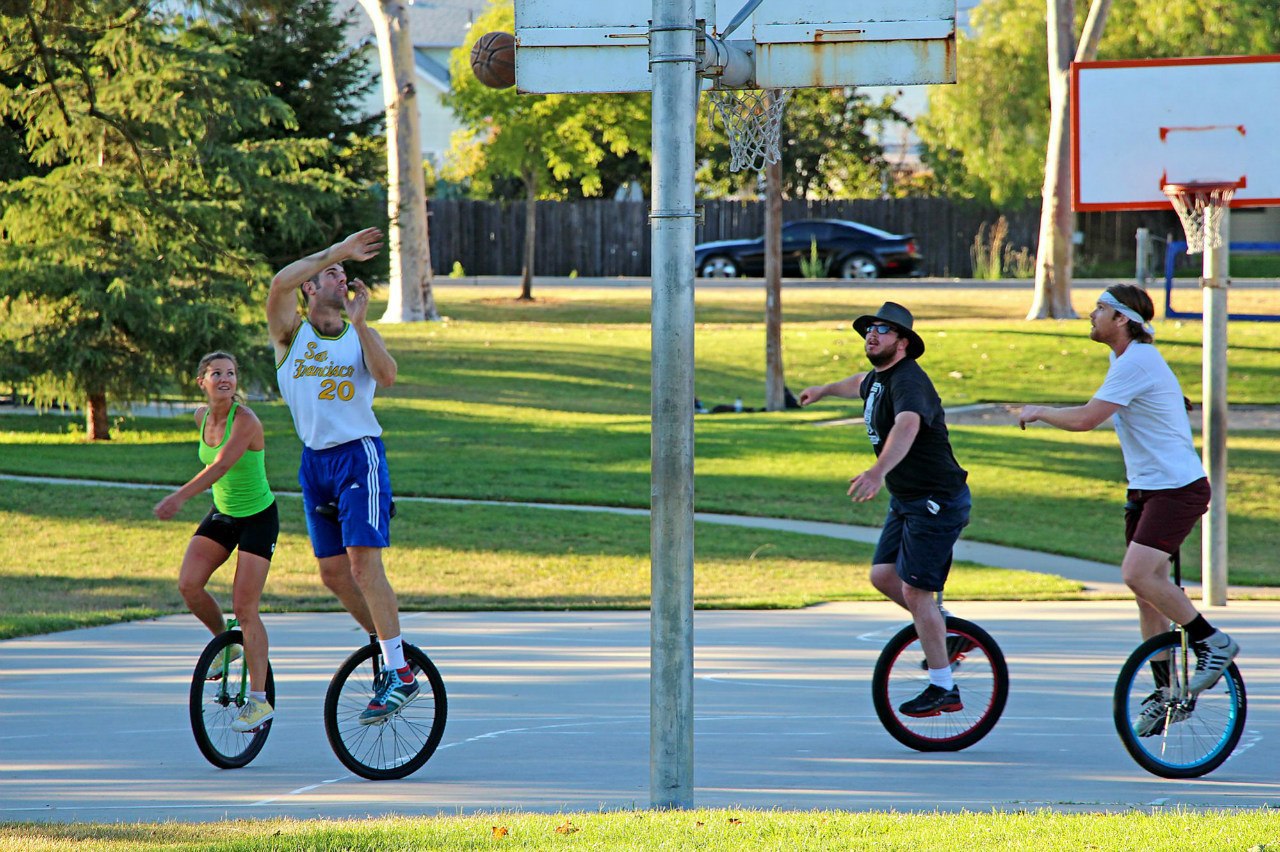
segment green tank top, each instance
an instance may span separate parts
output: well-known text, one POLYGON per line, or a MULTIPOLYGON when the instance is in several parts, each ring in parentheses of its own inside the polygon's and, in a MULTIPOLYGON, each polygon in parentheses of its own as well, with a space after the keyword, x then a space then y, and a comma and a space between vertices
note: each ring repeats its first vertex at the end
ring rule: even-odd
MULTIPOLYGON (((248 517, 264 510, 275 501, 265 474, 265 452, 261 450, 246 450, 241 457, 212 487, 215 508, 221 513, 233 517, 248 517)), ((201 462, 207 466, 213 463, 230 436, 238 403, 233 403, 229 412, 222 440, 217 446, 211 447, 203 440, 208 414, 207 408, 201 422, 198 455, 201 462)))

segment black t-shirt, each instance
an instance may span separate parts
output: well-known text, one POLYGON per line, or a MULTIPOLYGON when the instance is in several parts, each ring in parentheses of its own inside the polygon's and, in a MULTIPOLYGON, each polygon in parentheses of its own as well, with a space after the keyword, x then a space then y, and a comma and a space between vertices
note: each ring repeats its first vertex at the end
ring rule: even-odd
POLYGON ((901 500, 915 500, 933 497, 943 500, 958 495, 967 480, 967 474, 954 457, 940 399, 927 375, 914 359, 905 359, 885 371, 872 371, 865 377, 859 391, 865 404, 864 415, 868 436, 878 458, 899 413, 908 411, 920 414, 920 429, 906 456, 886 477, 885 482, 891 494, 901 500))

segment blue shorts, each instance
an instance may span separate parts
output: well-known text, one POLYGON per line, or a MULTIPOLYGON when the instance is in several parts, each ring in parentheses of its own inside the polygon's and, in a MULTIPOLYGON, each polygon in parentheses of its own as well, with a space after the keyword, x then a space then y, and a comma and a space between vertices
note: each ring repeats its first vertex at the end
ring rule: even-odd
POLYGON ((873 564, 894 564, 899 577, 910 586, 928 591, 942 591, 952 563, 952 551, 964 527, 968 524, 971 504, 970 490, 966 487, 960 493, 946 500, 930 498, 906 501, 891 497, 887 515, 873 559, 873 564))
POLYGON ((316 558, 326 558, 344 553, 347 547, 354 546, 385 548, 390 544, 389 529, 392 494, 383 441, 376 437, 368 437, 322 450, 303 448, 299 473, 308 530, 316 558), (337 520, 318 513, 315 508, 337 502, 337 520))

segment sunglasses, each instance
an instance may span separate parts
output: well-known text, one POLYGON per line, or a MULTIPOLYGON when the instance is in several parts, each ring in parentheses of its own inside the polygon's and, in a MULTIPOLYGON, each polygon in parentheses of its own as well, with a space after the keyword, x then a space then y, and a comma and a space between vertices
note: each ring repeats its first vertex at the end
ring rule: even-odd
POLYGON ((884 335, 890 333, 897 333, 897 327, 887 323, 873 323, 866 328, 868 332, 874 331, 879 335, 884 335))

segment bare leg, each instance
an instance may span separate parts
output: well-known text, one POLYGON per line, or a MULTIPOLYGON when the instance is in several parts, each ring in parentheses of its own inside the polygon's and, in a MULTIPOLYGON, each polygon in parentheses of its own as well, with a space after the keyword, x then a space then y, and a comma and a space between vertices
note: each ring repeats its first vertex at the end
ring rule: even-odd
POLYGON ((1184 625, 1194 620, 1198 613, 1183 591, 1168 578, 1169 555, 1157 549, 1131 542, 1126 552, 1121 568, 1123 581, 1137 595, 1141 629, 1145 639, 1168 630, 1169 620, 1184 625))
POLYGON ((253 691, 266 691, 268 665, 268 636, 259 614, 260 599, 270 565, 268 560, 260 556, 239 552, 233 591, 233 607, 243 634, 245 656, 249 670, 250 686, 253 691))
POLYGON ((351 562, 346 553, 318 560, 322 581, 335 595, 345 608, 367 633, 375 633, 375 623, 364 595, 354 580, 351 562))
POLYGON ((352 546, 347 548, 351 564, 351 575, 362 594, 380 639, 390 639, 400 635, 397 597, 386 577, 381 555, 381 548, 352 546))
POLYGON ((935 592, 917 588, 904 583, 901 587, 909 610, 912 615, 920 641, 930 668, 935 670, 949 666, 945 645, 946 628, 944 619, 939 609, 935 592))
POLYGON ((872 564, 870 575, 870 579, 874 587, 896 604, 905 609, 910 609, 904 594, 904 583, 898 575, 894 564, 890 563, 872 564))
POLYGON ((212 575, 230 556, 230 552, 211 539, 198 535, 191 538, 182 563, 178 580, 178 588, 190 611, 216 636, 225 630, 225 620, 221 609, 217 602, 206 590, 207 583, 212 575))

